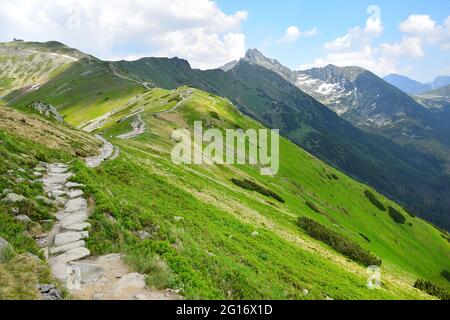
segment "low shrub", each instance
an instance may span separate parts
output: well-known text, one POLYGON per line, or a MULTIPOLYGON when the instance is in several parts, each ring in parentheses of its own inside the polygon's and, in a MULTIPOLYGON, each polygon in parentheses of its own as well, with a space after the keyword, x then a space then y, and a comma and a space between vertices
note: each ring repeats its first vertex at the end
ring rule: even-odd
POLYGON ((316 204, 308 200, 305 203, 309 208, 317 213, 322 213, 321 211, 316 204))
POLYGON ((358 234, 368 242, 371 243, 371 241, 368 237, 361 233, 358 234))
POLYGON ((146 283, 148 287, 159 290, 168 288, 169 286, 170 270, 165 261, 158 256, 154 256, 150 258, 143 256, 138 256, 134 255, 132 256, 126 256, 125 261, 132 266, 139 272, 147 275, 146 279, 146 283))
POLYGON ((429 294, 437 297, 441 299, 442 300, 450 300, 450 292, 443 288, 430 281, 421 279, 419 279, 415 282, 414 287, 418 289, 428 293, 429 294))
POLYGON ((447 270, 443 270, 441 273, 441 274, 446 280, 450 282, 450 272, 447 270))
POLYGON ((388 208, 388 212, 391 217, 395 222, 400 224, 404 224, 406 220, 405 216, 402 214, 397 210, 394 207, 390 206, 388 208))
POLYGON ((280 196, 271 190, 268 189, 252 181, 246 179, 244 180, 240 180, 232 178, 231 181, 236 185, 247 190, 254 191, 255 191, 261 194, 272 198, 282 203, 285 203, 284 199, 280 196))
POLYGON ((219 114, 215 111, 210 111, 209 114, 212 118, 219 120, 220 120, 220 118, 219 114))
POLYGON ((351 259, 352 260, 365 266, 375 265, 380 266, 382 262, 379 258, 373 255, 368 251, 363 248, 356 243, 349 239, 331 230, 314 220, 304 217, 300 217, 297 224, 309 235, 315 239, 321 241, 330 246, 338 252, 351 259))
POLYGON ((364 194, 369 201, 380 210, 382 211, 386 211, 386 208, 376 197, 370 190, 366 190, 365 189, 364 194))

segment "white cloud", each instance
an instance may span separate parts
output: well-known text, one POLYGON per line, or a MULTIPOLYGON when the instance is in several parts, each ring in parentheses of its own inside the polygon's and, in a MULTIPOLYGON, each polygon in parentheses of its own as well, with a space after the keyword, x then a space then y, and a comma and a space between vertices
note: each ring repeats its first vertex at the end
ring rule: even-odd
POLYGON ((247 11, 239 11, 230 15, 224 14, 213 0, 118 0, 114 1, 84 0, 57 0, 51 1, 29 0, 0 0, 0 39, 6 41, 16 37, 37 41, 57 40, 102 58, 123 57, 131 56, 136 57, 160 55, 178 56, 189 60, 194 67, 205 68, 217 67, 227 62, 242 57, 245 53, 245 35, 240 32, 240 26, 247 17, 247 11))
POLYGON ((447 18, 443 25, 439 25, 427 15, 412 15, 406 20, 399 24, 399 28, 404 34, 401 40, 393 43, 382 43, 377 46, 376 41, 384 30, 381 19, 381 14, 380 9, 376 6, 369 6, 367 13, 371 15, 367 20, 364 27, 357 26, 351 29, 344 35, 324 44, 324 49, 326 53, 323 58, 316 59, 313 63, 301 66, 302 70, 313 66, 322 67, 328 64, 332 64, 340 66, 359 66, 372 71, 382 76, 391 73, 405 71, 409 66, 399 67, 404 58, 421 58, 425 56, 426 52, 424 48, 425 44, 436 44, 440 45, 442 49, 450 50, 450 17, 447 18))
POLYGON ((407 20, 403 21, 398 28, 403 32, 420 40, 424 43, 433 44, 437 44, 446 51, 450 46, 450 16, 446 19, 443 25, 439 25, 428 15, 421 15, 415 14, 409 16, 407 20))
POLYGON ((398 58, 403 56, 408 57, 415 58, 419 58, 424 57, 425 53, 422 47, 422 41, 420 38, 412 37, 405 37, 399 42, 391 43, 382 43, 380 46, 382 54, 386 56, 398 58))
POLYGON ((373 42, 383 33, 384 28, 382 24, 380 8, 376 6, 369 6, 366 11, 370 15, 366 22, 364 27, 357 26, 352 28, 344 35, 324 44, 324 49, 326 53, 325 57, 317 59, 311 64, 301 66, 302 69, 313 67, 323 67, 329 64, 333 64, 339 66, 359 66, 381 74, 386 74, 395 71, 395 66, 390 60, 383 56, 379 56, 380 49, 373 46, 373 42))
POLYGON ((311 37, 317 35, 318 32, 317 28, 313 28, 313 29, 302 32, 300 30, 297 26, 291 26, 286 29, 286 30, 284 35, 275 42, 280 43, 290 43, 294 42, 300 38, 301 37, 311 37))

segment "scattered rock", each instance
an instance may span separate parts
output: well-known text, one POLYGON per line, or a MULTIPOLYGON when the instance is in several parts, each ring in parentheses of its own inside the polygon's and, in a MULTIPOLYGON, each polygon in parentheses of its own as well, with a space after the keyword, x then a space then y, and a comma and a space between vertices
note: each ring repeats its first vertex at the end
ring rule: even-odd
POLYGON ((309 294, 309 290, 305 288, 305 289, 302 290, 303 295, 308 295, 309 294))
POLYGON ((12 247, 6 240, 1 237, 0 238, 0 262, 3 262, 6 257, 12 252, 13 252, 13 248, 12 247))
POLYGON ((255 237, 259 235, 259 232, 255 231, 250 234, 254 237, 255 237))
POLYGON ((15 203, 22 202, 26 200, 26 197, 14 193, 10 193, 6 195, 6 196, 2 201, 2 202, 7 203, 15 203))
POLYGON ((141 240, 145 240, 151 237, 150 233, 149 233, 146 231, 140 231, 139 230, 138 235, 141 240))
POLYGON ((185 220, 184 219, 184 218, 179 216, 175 216, 174 219, 174 220, 178 222, 179 221, 185 220))
POLYGON ((63 299, 61 294, 59 290, 53 285, 45 284, 41 284, 37 286, 38 289, 41 294, 43 300, 61 300, 63 299))
POLYGON ((12 207, 14 208, 11 208, 11 213, 12 211, 13 215, 18 215, 20 213, 20 209, 16 207, 12 207))
POLYGON ((2 193, 2 195, 5 195, 13 192, 12 191, 11 189, 4 189, 2 193))

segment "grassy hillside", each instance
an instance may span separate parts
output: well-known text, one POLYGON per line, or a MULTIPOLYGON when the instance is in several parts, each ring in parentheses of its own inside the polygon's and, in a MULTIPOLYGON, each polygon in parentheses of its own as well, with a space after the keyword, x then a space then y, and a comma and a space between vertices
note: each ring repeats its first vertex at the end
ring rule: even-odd
MULTIPOLYGON (((385 207, 393 206, 406 217, 407 223, 397 224, 387 212, 379 210, 364 193, 368 188, 331 168, 286 140, 281 141, 281 167, 279 175, 274 178, 260 176, 257 166, 176 166, 171 162, 170 152, 174 143, 170 138, 172 129, 191 127, 194 120, 201 120, 220 128, 260 128, 260 124, 240 114, 228 101, 197 90, 182 87, 175 91, 152 89, 140 95, 149 105, 138 104, 111 118, 101 130, 121 149, 120 157, 96 169, 87 169, 82 161, 76 160, 73 165, 77 180, 87 185, 85 191, 96 198, 96 210, 91 218, 92 228, 88 244, 91 253, 126 252, 128 263, 138 271, 159 275, 150 262, 159 257, 167 263, 171 273, 162 275, 171 288, 178 289, 188 298, 229 298, 322 299, 326 296, 338 299, 421 299, 430 297, 412 287, 417 278, 428 279, 445 287, 449 283, 439 274, 449 267, 449 243, 440 232, 420 219, 411 217, 399 207, 375 192, 371 191, 385 207), (366 288, 367 273, 364 267, 346 258, 327 245, 311 238, 296 224, 299 217, 312 218, 382 259, 382 290, 370 290, 366 288), (129 142, 112 138, 131 130, 129 114, 143 109, 141 116, 147 126, 147 132, 129 142), (230 179, 248 179, 282 197, 283 203, 253 191, 237 187, 230 179), (172 109, 175 101, 180 101, 184 95, 185 99, 174 112, 154 113, 172 109), (139 236, 143 230, 150 238, 142 241, 139 236), (308 289, 309 295, 303 295, 303 289, 308 289)), ((2 127, 3 141, 9 140, 9 153, 26 153, 31 159, 30 167, 43 153, 47 159, 68 161, 76 155, 79 147, 95 146, 81 133, 47 121, 44 127, 36 126, 34 132, 52 128, 67 131, 81 143, 73 150, 58 142, 45 144, 66 150, 58 153, 39 144, 32 144, 37 138, 21 130, 21 114, 4 108, 5 119, 12 118, 9 127, 2 127)))
MULTIPOLYGON (((228 98, 242 111, 269 127, 280 129, 282 135, 326 162, 363 182, 368 183, 384 194, 407 206, 414 213, 445 228, 450 228, 449 212, 450 204, 447 195, 450 191, 450 178, 447 161, 442 160, 449 156, 448 150, 438 143, 429 143, 426 149, 396 143, 389 139, 376 134, 369 134, 358 129, 303 92, 274 72, 254 64, 242 61, 234 68, 228 72, 217 70, 202 71, 191 69, 187 62, 179 59, 155 58, 147 58, 132 62, 118 62, 124 74, 163 88, 174 89, 181 85, 187 85, 228 98)), ((440 137, 447 142, 445 134, 440 137)))
MULTIPOLYGON (((124 62, 110 63, 86 56, 68 66, 64 72, 57 75, 39 89, 27 92, 23 89, 13 92, 6 97, 9 105, 26 110, 31 103, 39 101, 55 106, 67 121, 75 126, 95 128, 90 121, 109 113, 116 114, 126 112, 131 106, 148 104, 139 95, 150 86, 174 89, 184 84, 226 97, 247 114, 269 127, 281 129, 281 134, 329 164, 370 185, 396 201, 401 203, 414 213, 444 228, 450 228, 448 209, 450 205, 447 195, 450 190, 450 178, 445 161, 424 151, 397 144, 383 137, 363 132, 344 120, 273 72, 256 65, 241 63, 230 72, 219 70, 203 71, 191 69, 187 62, 179 59, 147 58, 134 62, 124 62)), ((437 145, 432 145, 437 154, 448 155, 448 151, 437 145)))
POLYGON ((30 92, 36 90, 47 81, 59 74, 79 59, 86 56, 82 53, 56 42, 38 43, 28 43, 16 41, 14 42, 0 43, 0 96, 4 96, 14 90, 21 89, 25 92, 30 92))
MULTIPOLYGON (((450 269, 450 247, 448 234, 417 218, 369 187, 332 168, 283 137, 280 143, 280 171, 276 177, 262 177, 258 166, 242 165, 235 166, 221 165, 198 166, 172 164, 170 153, 176 142, 171 140, 172 130, 183 128, 192 129, 194 120, 202 120, 205 125, 223 130, 230 128, 263 128, 262 124, 240 113, 229 100, 196 89, 181 87, 173 90, 149 89, 145 79, 133 77, 109 63, 83 56, 37 90, 24 94, 23 88, 8 95, 7 101, 21 112, 0 106, 0 150, 5 161, 0 163, 1 189, 12 188, 25 194, 36 210, 34 229, 28 229, 11 219, 10 207, 0 204, 2 226, 0 236, 10 242, 19 255, 28 252, 41 255, 31 237, 44 231, 52 209, 34 200, 42 191, 42 185, 27 182, 34 167, 39 160, 70 162, 77 181, 86 185, 84 192, 95 200, 95 210, 90 219, 92 226, 87 246, 93 255, 117 252, 126 253, 127 263, 136 271, 149 274, 148 284, 163 284, 177 290, 187 298, 242 299, 322 299, 329 297, 336 299, 428 299, 432 297, 413 287, 417 279, 428 280, 449 291, 450 285, 445 276, 450 269), (107 113, 97 130, 120 149, 120 156, 96 169, 88 169, 81 158, 94 152, 100 144, 90 135, 32 114, 28 106, 32 101, 42 101, 56 106, 71 126, 83 126, 107 113), (368 290, 366 284, 368 276, 364 259, 355 259, 369 256, 381 263, 382 289, 368 290), (115 137, 133 130, 132 125, 138 116, 145 124, 146 132, 130 140, 122 140, 115 137), (19 183, 11 179, 18 174, 25 180, 19 183), (162 259, 169 269, 157 265, 162 259)), ((262 78, 261 82, 236 96, 242 105, 269 108, 264 103, 262 88, 275 97, 281 93, 262 78)), ((14 259, 0 265, 0 281, 13 289, 16 270, 12 268, 14 259)), ((27 284, 48 280, 45 268, 39 271, 33 266, 35 276, 27 284)), ((313 110, 330 118, 331 111, 313 108, 302 110, 304 116, 314 116, 313 110)), ((20 297, 22 286, 3 296, 20 297)), ((267 120, 270 124, 278 118, 272 113, 267 120)), ((295 97, 288 94, 290 86, 282 93, 295 101, 295 97)), ((30 267, 25 262, 19 274, 30 267)), ((349 126, 341 119, 342 128, 349 126)))
POLYGON ((35 181, 34 168, 41 161, 71 161, 77 156, 84 156, 95 153, 100 143, 88 135, 66 126, 32 115, 21 113, 3 106, 0 100, 0 198, 10 192, 25 196, 26 200, 17 204, 10 204, 0 201, 0 237, 6 240, 11 246, 11 253, 4 259, 0 255, 0 300, 9 299, 40 299, 36 285, 55 283, 50 274, 50 269, 45 261, 44 255, 34 240, 50 230, 55 219, 52 214, 56 208, 36 198, 44 194, 41 183, 35 181), (14 219, 14 210, 26 215, 33 221, 25 224, 14 219))

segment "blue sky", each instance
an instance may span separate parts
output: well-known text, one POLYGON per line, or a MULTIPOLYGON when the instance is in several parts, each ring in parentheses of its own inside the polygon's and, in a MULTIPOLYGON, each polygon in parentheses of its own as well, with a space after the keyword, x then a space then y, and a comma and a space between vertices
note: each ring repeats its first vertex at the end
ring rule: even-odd
MULTIPOLYGON (((366 10, 371 4, 380 7, 381 21, 385 31, 373 41, 374 47, 384 42, 393 42, 400 41, 405 34, 399 30, 399 24, 413 14, 428 15, 438 24, 442 24, 450 14, 450 0, 435 0, 431 1, 419 0, 383 0, 375 1, 353 0, 334 0, 312 1, 291 0, 275 1, 241 0, 219 0, 218 4, 225 13, 230 13, 240 10, 247 10, 248 18, 241 25, 242 31, 246 36, 248 49, 254 47, 259 48, 267 55, 276 59, 291 68, 298 69, 326 55, 324 44, 346 34, 348 30, 356 26, 364 26, 368 16, 366 10), (300 30, 310 30, 315 27, 319 30, 316 36, 301 38, 291 43, 278 43, 272 40, 281 37, 288 26, 297 26, 300 30)), ((439 74, 450 74, 450 50, 444 51, 434 44, 424 44, 424 57, 413 58, 409 57, 401 57, 398 70, 421 81, 429 81, 439 74)))
POLYGON ((303 69, 330 63, 340 65, 357 65, 368 69, 382 76, 392 72, 403 74, 422 81, 430 81, 437 75, 450 73, 450 0, 373 0, 324 0, 320 1, 292 0, 277 1, 273 0, 113 0, 0 0, 0 41, 10 41, 14 37, 30 41, 43 41, 56 40, 105 60, 131 60, 151 56, 179 57, 187 59, 193 67, 203 69, 217 68, 228 62, 243 57, 248 48, 258 48, 268 56, 276 59, 293 69, 303 69))

